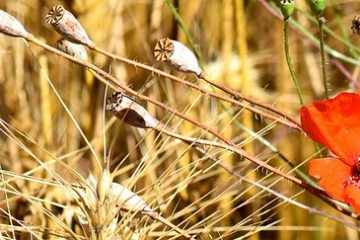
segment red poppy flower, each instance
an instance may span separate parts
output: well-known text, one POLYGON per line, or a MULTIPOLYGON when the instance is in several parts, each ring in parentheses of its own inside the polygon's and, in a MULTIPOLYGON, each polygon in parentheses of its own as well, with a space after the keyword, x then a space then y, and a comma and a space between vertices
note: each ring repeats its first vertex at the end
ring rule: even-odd
POLYGON ((300 111, 301 119, 301 125, 308 136, 317 142, 329 148, 337 157, 330 157, 314 159, 310 161, 309 175, 319 179, 319 183, 329 196, 337 200, 350 204, 353 209, 360 213, 360 145, 360 94, 356 93, 342 93, 334 98, 322 101, 317 101, 307 106, 302 107, 300 111))

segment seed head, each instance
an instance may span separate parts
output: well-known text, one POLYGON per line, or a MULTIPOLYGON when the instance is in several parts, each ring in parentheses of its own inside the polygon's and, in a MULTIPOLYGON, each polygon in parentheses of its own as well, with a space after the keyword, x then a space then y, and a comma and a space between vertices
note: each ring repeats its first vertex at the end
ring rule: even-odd
MULTIPOLYGON (((98 182, 91 173, 82 187, 77 188, 73 190, 80 204, 81 211, 76 211, 79 221, 86 232, 90 237, 90 239, 130 239, 128 238, 120 238, 119 227, 119 219, 122 215, 122 210, 133 212, 145 211, 148 213, 153 213, 153 211, 140 196, 118 183, 111 182, 112 178, 109 171, 104 170, 98 182)), ((131 231, 125 235, 131 235, 131 231)))
POLYGON ((89 38, 85 30, 74 16, 61 5, 57 5, 52 8, 46 16, 46 22, 52 25, 56 31, 68 40, 77 43, 92 47, 93 45, 92 41, 89 38))
POLYGON ((118 118, 131 125, 136 127, 145 128, 154 128, 159 122, 153 117, 152 117, 148 111, 129 97, 120 92, 115 92, 111 97, 107 99, 106 106, 106 110, 110 111, 114 115, 118 118))
POLYGON ((104 203, 105 201, 105 200, 109 194, 111 186, 112 181, 112 177, 109 171, 110 170, 105 169, 104 170, 101 175, 98 183, 97 184, 97 193, 99 200, 100 204, 104 203))
POLYGON ((0 32, 10 36, 17 37, 25 38, 28 37, 29 33, 28 33, 20 22, 14 17, 6 12, 2 10, 0 10, 0 32))
POLYGON ((74 43, 69 41, 64 38, 62 38, 58 40, 56 44, 56 48, 74 57, 83 61, 87 61, 88 58, 86 50, 84 46, 83 45, 74 43))
POLYGON ((195 73, 198 77, 202 71, 194 54, 191 50, 181 43, 177 41, 167 38, 163 38, 158 41, 154 49, 154 53, 156 61, 165 61, 178 70, 184 72, 188 72, 195 73))
POLYGON ((122 185, 117 183, 112 183, 111 193, 110 197, 117 200, 117 205, 128 210, 133 211, 142 211, 153 212, 153 211, 145 202, 141 197, 122 185))
POLYGON ((311 8, 313 12, 317 15, 321 14, 324 10, 326 8, 327 0, 308 0, 308 4, 309 3, 311 8))
POLYGON ((284 19, 286 19, 290 18, 294 11, 295 7, 295 1, 293 0, 282 0, 280 3, 280 9, 284 17, 284 19))
POLYGON ((352 25, 351 28, 354 34, 357 33, 355 34, 360 34, 360 15, 357 15, 357 17, 356 15, 352 21, 352 25))

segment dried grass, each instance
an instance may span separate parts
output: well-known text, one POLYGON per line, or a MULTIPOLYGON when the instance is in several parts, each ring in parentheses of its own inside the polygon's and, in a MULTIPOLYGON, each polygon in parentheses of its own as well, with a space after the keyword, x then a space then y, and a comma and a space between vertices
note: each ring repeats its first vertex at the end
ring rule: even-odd
MULTIPOLYGON (((206 154, 199 153, 189 142, 168 136, 160 129, 143 129, 132 127, 108 114, 104 123, 104 94, 111 91, 89 71, 65 59, 25 41, 0 35, 0 119, 1 209, 0 234, 3 239, 175 239, 197 235, 197 239, 358 239, 358 234, 354 226, 348 228, 344 223, 357 225, 356 220, 344 217, 295 185, 283 180, 229 151, 220 148, 205 146, 206 154), (95 198, 99 192, 108 197, 109 189, 90 184, 85 180, 91 172, 101 184, 101 163, 109 160, 112 182, 121 184, 139 196, 154 212, 125 211, 105 197, 95 198), (76 121, 76 126, 50 86, 50 81, 76 121), (335 222, 319 214, 313 214, 314 208, 336 216, 335 222), (213 162, 211 158, 229 167, 230 172, 213 162), (89 191, 87 195, 78 192, 85 189, 89 191), (86 142, 78 128, 84 132, 86 142)), ((102 1, 98 0, 52 1, 40 1, 0 0, 0 8, 10 13, 22 22, 28 31, 53 46, 60 36, 45 22, 45 15, 54 4, 62 4, 78 18, 92 39, 98 46, 111 52, 156 67, 193 83, 208 91, 226 96, 226 94, 191 75, 174 71, 166 64, 156 63, 152 51, 158 39, 168 36, 196 49, 207 74, 213 81, 249 96, 297 118, 299 106, 294 88, 288 73, 283 51, 282 23, 261 6, 259 1, 202 1, 176 1, 179 13, 195 44, 190 46, 188 37, 176 22, 165 0, 141 1, 102 1)), ((280 159, 284 156, 306 173, 306 162, 315 152, 312 143, 300 133, 235 106, 170 80, 88 50, 89 62, 108 72, 123 84, 129 86, 136 91, 165 104, 221 133, 224 137, 265 162, 287 173, 292 169, 280 159)), ((322 90, 318 51, 306 37, 292 32, 291 43, 293 59, 307 101, 321 96, 322 90)), ((181 136, 217 141, 218 139, 200 128, 152 104, 133 98, 153 116, 181 136)), ((348 34, 352 17, 360 8, 360 1, 330 1, 340 9, 337 13, 330 5, 326 11, 327 25, 338 37, 347 38, 339 29, 343 27, 348 34)), ((329 58, 328 74, 332 94, 354 87, 337 68, 331 67, 329 58)), ((298 11, 295 19, 310 33, 317 33, 317 27, 305 13, 298 11)), ((326 39, 328 45, 350 57, 349 47, 337 41, 329 32, 326 39)), ((343 63, 356 80, 359 64, 343 63)), ((303 1, 297 1, 299 9, 308 11, 303 1)), ((353 46, 360 41, 354 36, 350 36, 353 46)))

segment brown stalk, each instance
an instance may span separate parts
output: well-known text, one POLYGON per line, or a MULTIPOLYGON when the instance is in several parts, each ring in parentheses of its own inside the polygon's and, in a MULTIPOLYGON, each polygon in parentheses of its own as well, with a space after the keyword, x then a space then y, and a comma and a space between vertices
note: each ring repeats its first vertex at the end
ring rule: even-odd
MULTIPOLYGON (((198 151, 231 174, 241 180, 243 179, 267 191, 284 200, 289 201, 286 197, 269 188, 262 185, 254 181, 245 179, 225 164, 207 153, 207 152, 200 144, 214 147, 218 147, 223 149, 232 151, 241 155, 237 150, 238 149, 231 148, 227 145, 218 142, 184 136, 177 133, 172 129, 150 115, 146 109, 129 97, 120 92, 115 92, 106 102, 106 110, 110 111, 113 115, 128 124, 140 128, 152 128, 162 134, 172 137, 181 141, 198 151)), ((310 185, 305 182, 300 186, 309 191, 322 200, 343 213, 349 215, 353 214, 345 209, 341 209, 332 201, 327 198, 325 192, 310 185)), ((322 215, 328 216, 326 213, 312 208, 305 208, 322 215)), ((293 200, 293 204, 294 204, 302 208, 305 206, 293 200)), ((332 215, 331 218, 335 219, 332 215)))
MULTIPOLYGON (((252 162, 278 175, 279 176, 292 182, 303 188, 317 196, 339 211, 344 212, 345 210, 337 206, 323 195, 321 191, 297 178, 282 172, 279 170, 250 155, 232 142, 226 139, 220 134, 214 130, 207 126, 193 119, 192 119, 178 111, 156 100, 150 98, 125 86, 123 86, 113 77, 99 68, 93 65, 77 59, 54 48, 42 42, 30 34, 26 39, 45 49, 63 57, 73 62, 83 66, 93 71, 98 74, 99 79, 106 84, 111 82, 110 86, 116 90, 124 90, 135 96, 139 97, 141 99, 152 103, 186 120, 200 128, 212 134, 217 137, 225 143, 229 145, 228 146, 221 143, 206 140, 202 140, 201 144, 207 144, 211 146, 221 147, 237 153, 252 162)), ((185 139, 186 141, 191 140, 189 139, 185 139)), ((195 139, 191 139, 192 141, 195 139)))
MULTIPOLYGON (((231 142, 222 137, 219 133, 213 130, 209 127, 202 124, 197 121, 192 119, 172 108, 162 103, 147 97, 125 86, 123 86, 113 77, 95 66, 82 61, 77 59, 54 48, 36 39, 34 36, 31 35, 25 39, 32 42, 43 48, 48 50, 67 59, 90 69, 98 74, 100 78, 99 79, 105 83, 109 82, 115 85, 109 85, 117 90, 120 89, 124 90, 146 101, 148 101, 190 122, 204 130, 211 133, 217 137, 228 145, 225 145, 221 143, 205 140, 201 140, 200 144, 207 144, 211 146, 219 147, 235 152, 254 163, 296 184, 317 196, 321 199, 329 204, 339 211, 349 215, 349 213, 345 210, 336 205, 331 201, 323 195, 322 191, 319 190, 297 178, 290 175, 286 174, 262 161, 253 156, 250 155, 245 151, 231 142)), ((194 141, 194 139, 187 139, 180 135, 177 135, 183 138, 187 141, 194 141)), ((173 134, 174 138, 177 134, 173 134)))
POLYGON ((181 140, 189 144, 200 144, 209 146, 216 147, 231 151, 238 154, 243 157, 249 160, 257 165, 266 169, 276 174, 277 175, 281 176, 288 180, 297 184, 303 187, 305 183, 299 179, 295 177, 288 175, 266 163, 247 153, 246 151, 239 147, 233 144, 226 144, 219 142, 208 140, 196 138, 187 137, 176 133, 167 129, 164 125, 160 124, 155 128, 155 129, 165 134, 170 136, 181 140))
POLYGON ((295 120, 283 113, 271 107, 253 100, 225 87, 221 87, 221 86, 211 81, 206 77, 200 79, 206 80, 210 84, 228 93, 233 95, 236 93, 236 97, 242 100, 244 100, 268 110, 273 112, 285 118, 285 120, 272 115, 234 99, 215 93, 211 92, 192 83, 150 66, 131 60, 127 58, 116 55, 100 48, 96 46, 89 47, 89 48, 114 59, 124 63, 138 67, 151 72, 167 78, 185 85, 197 90, 200 92, 212 97, 214 97, 230 103, 234 104, 252 112, 260 115, 275 122, 279 123, 290 128, 300 130, 302 129, 299 123, 295 120))
MULTIPOLYGON (((240 179, 245 179, 234 171, 229 167, 217 159, 207 154, 205 149, 196 145, 196 144, 200 144, 220 148, 234 152, 246 158, 251 161, 253 161, 243 155, 244 150, 239 151, 239 147, 234 147, 221 143, 213 141, 201 139, 193 138, 181 135, 176 133, 170 129, 167 128, 161 123, 154 129, 169 136, 180 140, 192 147, 216 163, 226 171, 240 179)), ((353 216, 353 213, 346 210, 337 205, 327 197, 325 192, 313 186, 306 183, 301 180, 286 174, 262 161, 263 165, 257 164, 262 167, 263 167, 272 172, 287 179, 313 194, 325 202, 332 207, 346 215, 350 216, 359 220, 359 216, 353 216)), ((270 189, 271 193, 278 197, 283 198, 283 196, 274 191, 270 189)), ((269 191, 268 187, 266 191, 269 191)), ((263 188, 265 186, 260 186, 263 188)), ((312 210, 315 212, 317 210, 312 210)), ((254 184, 254 181, 251 182, 254 184)), ((257 186, 260 184, 256 184, 257 186)))
POLYGON ((293 118, 279 110, 273 107, 266 104, 260 102, 250 97, 244 95, 232 89, 225 86, 219 84, 211 80, 208 76, 203 73, 201 73, 198 77, 206 82, 219 89, 233 96, 237 99, 243 100, 248 102, 252 104, 267 110, 277 114, 278 115, 291 122, 297 126, 296 129, 301 130, 301 125, 293 118))
MULTIPOLYGON (((222 162, 218 159, 208 154, 206 150, 203 148, 193 144, 193 142, 189 142, 187 138, 176 133, 172 134, 168 131, 161 131, 165 134, 169 136, 180 140, 191 147, 195 149, 213 162, 220 166, 223 169, 240 180, 249 183, 258 187, 263 190, 268 192, 279 198, 289 202, 299 207, 307 210, 310 212, 316 213, 327 217, 344 223, 349 226, 349 224, 335 216, 330 215, 327 213, 319 210, 315 208, 311 208, 306 206, 306 208, 301 204, 292 199, 288 198, 285 196, 271 189, 270 187, 264 186, 257 182, 246 178, 242 176, 231 168, 222 162)), ((309 191, 309 188, 311 188, 310 192, 323 201, 332 207, 345 215, 350 216, 359 220, 359 216, 353 216, 352 212, 346 209, 342 208, 337 205, 327 197, 325 192, 321 190, 308 185, 305 189, 309 191)))
MULTIPOLYGON (((31 34, 25 39, 45 49, 63 57, 73 62, 83 66, 97 73, 100 80, 106 84, 110 83, 111 87, 116 90, 122 90, 145 101, 152 103, 183 119, 208 132, 218 138, 222 141, 228 145, 222 144, 218 142, 213 142, 214 146, 223 147, 227 149, 235 152, 259 166, 263 167, 268 170, 284 178, 301 186, 304 185, 303 181, 297 178, 290 175, 284 173, 249 154, 241 148, 237 146, 232 142, 224 138, 221 134, 207 126, 189 117, 174 109, 169 106, 158 101, 150 98, 126 86, 121 85, 114 77, 97 67, 93 65, 80 60, 65 53, 44 43, 36 38, 31 34)), ((206 143, 211 144, 211 141, 204 140, 203 144, 206 143)), ((129 62, 131 60, 125 59, 129 62)))
POLYGON ((120 84, 118 80, 106 72, 99 68, 94 65, 87 63, 69 55, 64 53, 63 52, 44 43, 36 38, 32 35, 30 35, 25 39, 47 50, 52 52, 57 55, 59 55, 73 62, 89 69, 93 71, 98 74, 99 80, 106 84, 110 83, 110 85, 114 90, 118 91, 120 90, 125 91, 131 95, 138 97, 138 98, 151 103, 187 121, 208 132, 212 134, 218 138, 222 141, 230 144, 230 142, 223 137, 223 136, 214 130, 209 127, 204 125, 196 120, 192 119, 173 108, 163 103, 148 97, 124 85, 120 84))

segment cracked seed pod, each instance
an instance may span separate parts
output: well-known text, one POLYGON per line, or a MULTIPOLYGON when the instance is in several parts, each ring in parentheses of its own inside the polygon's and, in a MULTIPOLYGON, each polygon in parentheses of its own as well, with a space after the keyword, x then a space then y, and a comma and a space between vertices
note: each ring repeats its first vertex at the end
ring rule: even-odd
POLYGON ((56 31, 70 41, 92 47, 93 45, 92 41, 89 38, 85 30, 74 16, 61 5, 57 5, 52 8, 46 16, 46 22, 52 25, 56 31))
POLYGON ((158 41, 154 49, 154 53, 156 61, 165 61, 169 63, 178 70, 184 72, 189 72, 194 73, 198 76, 202 73, 197 60, 194 54, 191 50, 181 43, 177 41, 167 38, 163 38, 158 41))
POLYGON ((357 15, 357 17, 356 15, 352 21, 352 25, 351 28, 353 32, 353 34, 359 34, 360 36, 360 15, 357 15))
POLYGON ((86 50, 84 46, 83 45, 74 43, 65 39, 66 38, 62 38, 58 40, 55 46, 60 50, 78 59, 83 61, 87 61, 88 58, 86 50))
POLYGON ((6 12, 0 9, 0 32, 10 36, 17 37, 26 38, 30 35, 29 34, 25 29, 21 23, 14 17, 6 12))
POLYGON ((107 99, 106 106, 106 110, 110 111, 114 115, 118 118, 131 125, 136 127, 145 128, 154 128, 159 123, 156 119, 152 117, 148 111, 129 97, 120 92, 115 92, 111 97, 107 99))

